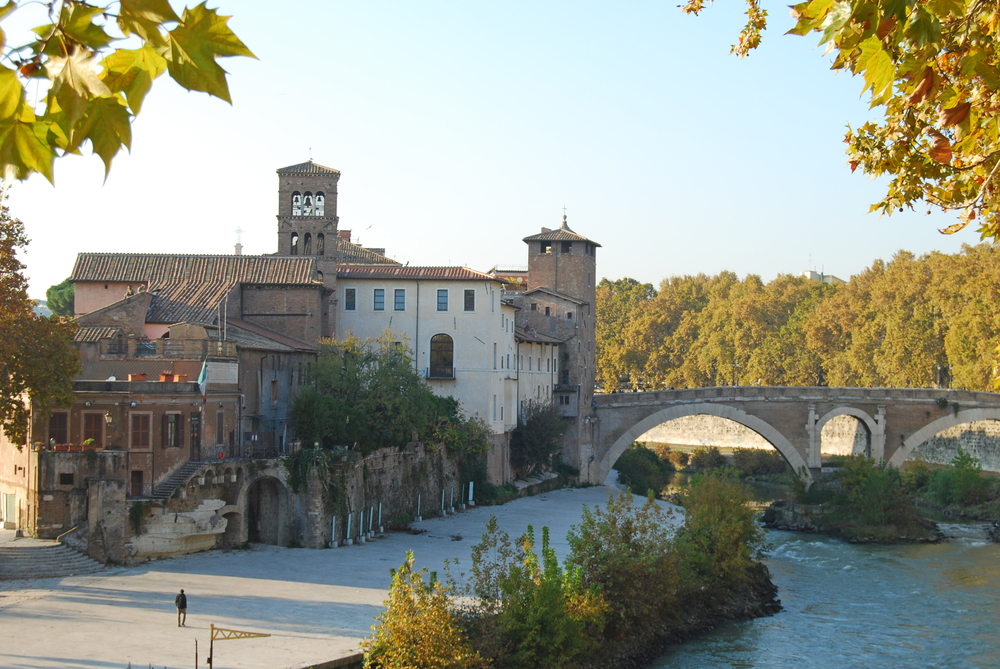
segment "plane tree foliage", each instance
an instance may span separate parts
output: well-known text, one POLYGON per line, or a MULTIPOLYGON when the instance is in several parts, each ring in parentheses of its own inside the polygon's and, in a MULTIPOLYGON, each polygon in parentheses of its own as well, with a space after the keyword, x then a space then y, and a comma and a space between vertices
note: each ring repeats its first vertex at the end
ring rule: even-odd
POLYGON ((217 63, 217 58, 254 55, 227 26, 229 16, 221 16, 203 3, 176 13, 167 0, 121 0, 97 3, 80 0, 52 0, 44 1, 10 0, 0 8, 0 169, 5 180, 24 179, 37 171, 53 182, 54 158, 78 153, 85 144, 102 159, 107 174, 116 153, 131 146, 131 126, 155 80, 165 73, 185 89, 203 92, 231 103, 225 70, 217 63), (20 13, 28 13, 31 20, 37 17, 40 24, 27 35, 8 34, 3 23, 20 13), (39 91, 40 99, 32 100, 27 91, 39 91))
MULTIPOLYGON (((613 383, 604 389, 636 387, 641 381, 643 389, 702 387, 738 383, 742 385, 948 387, 987 391, 992 385, 994 352, 1000 337, 1000 317, 995 310, 995 297, 1000 291, 1000 249, 981 243, 954 254, 932 253, 918 257, 902 250, 888 262, 878 260, 847 283, 835 286, 785 274, 766 284, 753 274, 741 280, 733 273, 665 278, 654 297, 639 304, 609 337, 598 332, 597 366, 613 383)), ((615 300, 613 294, 598 292, 598 328, 609 326, 600 318, 606 300, 615 300)))
POLYGON ((77 325, 54 315, 47 318, 36 315, 27 293, 27 282, 23 274, 24 265, 15 255, 29 243, 22 222, 11 216, 7 207, 0 207, 0 334, 0 423, 7 438, 19 446, 27 443, 32 400, 41 417, 47 416, 52 408, 71 405, 73 401, 72 380, 80 371, 80 361, 72 342, 77 325))
MULTIPOLYGON (((870 209, 886 214, 923 204, 956 213, 961 220, 941 231, 951 235, 975 221, 982 238, 1000 239, 1000 52, 997 39, 1000 28, 1000 4, 993 0, 806 0, 791 7, 796 24, 788 33, 801 36, 818 35, 820 45, 833 57, 832 69, 860 76, 872 108, 880 110, 882 118, 848 130, 845 139, 851 171, 859 168, 870 177, 888 177, 886 195, 870 209)), ((768 15, 758 0, 746 0, 748 20, 732 52, 744 57, 759 46, 768 15)), ((696 15, 705 7, 705 0, 688 0, 683 11, 696 15)))

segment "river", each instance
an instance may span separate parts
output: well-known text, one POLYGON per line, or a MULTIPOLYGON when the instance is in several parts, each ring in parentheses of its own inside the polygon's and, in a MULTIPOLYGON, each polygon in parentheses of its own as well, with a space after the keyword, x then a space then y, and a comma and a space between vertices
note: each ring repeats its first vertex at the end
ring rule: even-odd
POLYGON ((1000 627, 996 624, 1000 605, 1000 545, 988 543, 982 526, 941 525, 943 531, 957 537, 937 545, 880 546, 854 545, 816 535, 769 531, 770 555, 766 558, 785 610, 771 617, 726 625, 672 650, 648 666, 678 668, 749 667, 785 667, 799 669, 842 667, 1000 667, 1000 627))

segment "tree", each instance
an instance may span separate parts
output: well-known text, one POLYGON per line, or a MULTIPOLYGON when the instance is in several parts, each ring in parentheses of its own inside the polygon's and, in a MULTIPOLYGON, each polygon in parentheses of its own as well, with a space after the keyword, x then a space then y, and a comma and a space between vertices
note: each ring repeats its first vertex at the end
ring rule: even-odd
POLYGON ((48 23, 36 28, 27 43, 7 34, 2 56, 14 69, 0 65, 0 169, 5 182, 39 172, 52 182, 54 158, 77 153, 86 142, 104 162, 107 176, 114 155, 123 147, 130 149, 132 120, 138 115, 154 80, 165 72, 186 90, 202 91, 231 103, 225 72, 215 59, 232 56, 255 57, 227 26, 228 19, 202 3, 177 15, 166 0, 123 0, 95 4, 81 0, 49 0, 42 2, 11 0, 0 9, 0 23, 17 12, 44 6, 48 23), (27 87, 30 81, 44 80, 43 99, 28 100, 27 87), (123 42, 138 48, 115 48, 123 42))
POLYGON ((629 373, 629 369, 635 366, 634 358, 639 354, 630 346, 626 338, 629 327, 644 304, 656 297, 656 292, 651 284, 641 284, 634 279, 626 278, 612 282, 605 278, 597 285, 596 292, 597 309, 596 314, 596 346, 597 350, 596 375, 599 382, 607 392, 617 388, 621 377, 629 373))
MULTIPOLYGON (((792 12, 797 21, 791 35, 820 34, 820 44, 835 55, 832 68, 862 76, 873 108, 880 108, 883 120, 849 130, 845 138, 851 171, 859 167, 871 177, 890 176, 887 192, 870 210, 890 214, 921 202, 960 214, 960 221, 942 230, 946 235, 959 231, 976 219, 983 238, 1000 239, 1000 52, 997 40, 1000 23, 1000 5, 994 0, 810 0, 793 5, 792 12)), ((748 0, 748 21, 733 51, 742 57, 757 47, 768 16, 757 0, 748 0)), ((698 14, 706 0, 688 0, 684 12, 698 14)))
POLYGON ((49 287, 46 291, 47 306, 55 315, 69 318, 74 316, 74 302, 75 288, 69 277, 60 283, 49 287))
POLYGON ((72 380, 80 371, 79 357, 72 343, 76 325, 57 316, 47 318, 36 316, 33 311, 33 304, 27 295, 27 283, 22 273, 24 266, 16 257, 16 250, 28 244, 22 221, 11 217, 6 207, 0 207, 0 334, 0 416, 3 431, 11 442, 20 445, 26 443, 29 430, 30 402, 34 403, 40 415, 45 417, 53 407, 68 406, 73 403, 72 380))
POLYGON ((551 402, 528 401, 525 405, 518 424, 511 437, 510 454, 511 464, 516 476, 525 475, 534 469, 552 466, 552 457, 562 449, 560 439, 567 429, 566 424, 560 417, 551 402))

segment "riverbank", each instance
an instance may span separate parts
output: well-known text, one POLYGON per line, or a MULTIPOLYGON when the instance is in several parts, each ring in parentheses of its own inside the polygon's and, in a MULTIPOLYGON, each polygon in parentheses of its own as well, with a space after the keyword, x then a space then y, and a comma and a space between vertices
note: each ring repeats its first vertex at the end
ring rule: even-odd
POLYGON ((840 508, 835 503, 815 504, 803 504, 788 500, 775 500, 764 510, 763 523, 767 529, 797 532, 816 533, 858 544, 880 544, 885 545, 927 543, 937 543, 947 538, 934 521, 920 517, 910 519, 903 531, 894 525, 874 527, 867 527, 853 523, 849 517, 849 513, 840 508))
POLYGON ((402 564, 409 549, 415 553, 417 566, 443 573, 444 561, 459 557, 463 569, 469 568, 471 547, 479 541, 491 514, 510 536, 520 536, 529 525, 551 528, 551 545, 561 563, 569 553, 567 531, 580 522, 583 506, 604 505, 615 488, 596 486, 587 488, 562 489, 516 500, 503 506, 477 507, 447 518, 438 517, 411 524, 421 535, 391 533, 361 546, 322 550, 256 545, 246 551, 215 551, 150 562, 141 566, 111 568, 95 575, 0 583, 0 666, 10 669, 68 669, 81 666, 193 666, 196 640, 203 667, 209 640, 209 625, 272 634, 268 637, 216 644, 219 665, 255 669, 301 668, 355 652, 382 608, 391 579, 389 570, 402 564), (182 587, 190 597, 187 627, 177 629, 173 595, 182 587))

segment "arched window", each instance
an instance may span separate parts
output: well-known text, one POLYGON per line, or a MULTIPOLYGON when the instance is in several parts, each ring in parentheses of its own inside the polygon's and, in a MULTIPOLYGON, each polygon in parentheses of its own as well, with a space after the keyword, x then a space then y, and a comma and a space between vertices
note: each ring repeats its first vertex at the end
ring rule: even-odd
POLYGON ((324 216, 325 206, 325 197, 323 192, 317 192, 313 201, 314 211, 316 216, 324 216))
POLYGON ((313 216, 313 197, 311 192, 305 192, 303 196, 302 205, 302 216, 313 216))
POLYGON ((325 254, 325 237, 323 233, 318 233, 317 238, 317 245, 316 254, 321 256, 325 254))
POLYGON ((431 337, 430 352, 430 366, 428 378, 445 379, 450 379, 454 378, 454 345, 453 340, 448 334, 437 334, 431 337))
POLYGON ((304 238, 303 255, 310 255, 312 247, 312 239, 310 233, 305 233, 304 238))
POLYGON ((298 216, 302 215, 302 200, 300 192, 294 192, 292 195, 292 216, 298 216))
POLYGON ((293 255, 298 255, 298 235, 295 231, 291 233, 290 254, 293 255))

